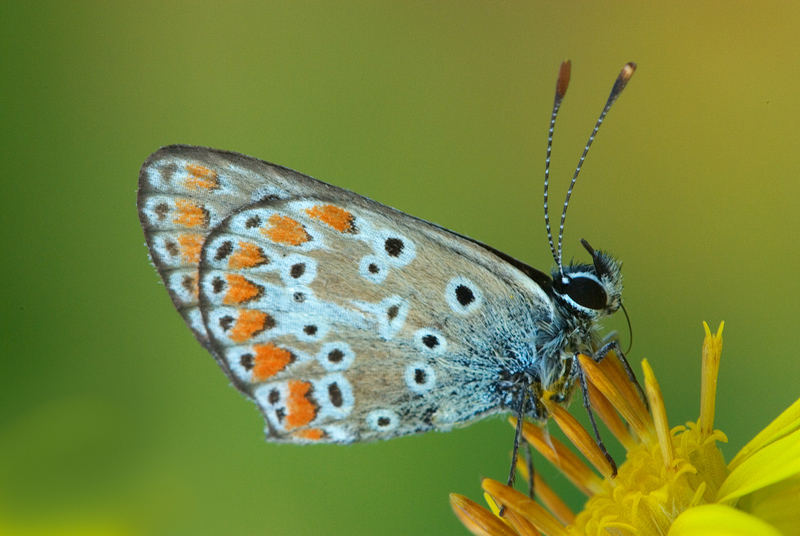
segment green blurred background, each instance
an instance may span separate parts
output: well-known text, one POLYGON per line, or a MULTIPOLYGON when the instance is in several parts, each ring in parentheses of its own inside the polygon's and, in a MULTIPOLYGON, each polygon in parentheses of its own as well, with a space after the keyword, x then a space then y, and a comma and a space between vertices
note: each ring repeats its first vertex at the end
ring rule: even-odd
MULTIPOLYGON (((447 505, 449 491, 480 498, 479 478, 505 476, 513 432, 504 419, 491 419, 464 429, 366 445, 303 447, 267 444, 258 411, 235 391, 182 323, 148 260, 134 205, 138 168, 162 144, 187 143, 238 151, 290 167, 481 240, 543 269, 552 265, 541 215, 541 187, 546 135, 558 64, 567 57, 573 60, 572 85, 561 113, 554 154, 554 206, 558 206, 577 159, 616 75, 627 60, 640 67, 600 133, 573 198, 566 234, 565 255, 584 258, 580 237, 624 260, 625 298, 636 331, 632 362, 648 357, 660 380, 673 426, 697 417, 702 321, 726 323, 717 422, 731 442, 723 448, 728 457, 799 396, 796 333, 800 292, 797 203, 800 198, 800 8, 797 3, 614 2, 271 2, 172 2, 3 2, 0 6, 0 118, 3 193, 0 197, 2 296, 0 307, 0 534, 465 534, 447 505)), ((582 498, 539 458, 538 467, 576 509, 582 498)), ((621 318, 609 324, 628 338, 621 318)))

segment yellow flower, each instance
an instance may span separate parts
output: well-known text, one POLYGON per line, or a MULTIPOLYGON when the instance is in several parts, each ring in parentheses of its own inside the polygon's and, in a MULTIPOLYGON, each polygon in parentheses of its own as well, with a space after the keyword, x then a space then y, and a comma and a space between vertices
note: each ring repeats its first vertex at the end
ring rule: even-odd
MULTIPOLYGON (((722 324, 714 335, 705 324, 706 336, 703 344, 701 405, 699 421, 669 429, 661 391, 649 363, 642 361, 649 412, 614 355, 598 364, 586 356, 578 357, 589 380, 589 396, 595 412, 627 450, 627 457, 616 474, 592 438, 565 409, 548 400, 543 402, 557 424, 604 478, 600 477, 565 446, 535 424, 523 423, 524 438, 589 496, 583 511, 575 516, 536 474, 535 479, 536 501, 496 481, 485 478, 483 486, 490 511, 463 496, 451 493, 451 504, 458 518, 476 535, 544 535, 555 536, 607 534, 651 536, 738 535, 800 535, 800 400, 794 403, 744 447, 728 464, 716 443, 728 441, 724 433, 713 429, 717 378, 722 345, 722 324), (503 517, 498 506, 504 506, 503 517)), ((518 464, 519 472, 526 476, 525 464, 518 464)))

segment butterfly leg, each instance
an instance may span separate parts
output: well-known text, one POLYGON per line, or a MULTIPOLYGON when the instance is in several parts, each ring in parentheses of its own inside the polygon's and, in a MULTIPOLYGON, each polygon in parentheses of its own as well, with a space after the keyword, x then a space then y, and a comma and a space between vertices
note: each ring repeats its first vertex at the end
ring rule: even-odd
POLYGON ((524 409, 527 396, 527 388, 522 391, 520 402, 517 413, 517 420, 512 455, 512 461, 507 484, 508 486, 512 486, 515 480, 516 471, 516 467, 519 451, 520 442, 525 440, 521 436, 524 419, 524 409))
MULTIPOLYGON (((612 467, 612 479, 617 473, 617 466, 614 460, 608 452, 601 438, 591 406, 589 396, 588 385, 586 377, 582 367, 578 364, 578 376, 583 398, 583 404, 588 414, 590 422, 592 426, 596 441, 598 446, 612 467)), ((579 363, 576 355, 574 359, 579 363)))
POLYGON ((606 357, 609 352, 614 351, 622 364, 630 380, 634 385, 638 393, 646 408, 649 410, 649 404, 644 392, 619 345, 618 341, 611 341, 602 346, 592 357, 594 361, 599 363, 606 357))
POLYGON ((535 498, 534 475, 534 464, 531 450, 531 446, 529 442, 523 438, 525 449, 525 455, 528 472, 529 496, 532 500, 535 498))
MULTIPOLYGON (((516 473, 516 466, 519 453, 520 441, 527 443, 522 436, 522 428, 524 420, 524 410, 527 397, 528 388, 527 386, 521 390, 522 394, 520 398, 520 403, 517 412, 517 420, 512 455, 512 459, 511 466, 507 483, 508 487, 513 486, 516 473)), ((505 506, 502 506, 499 513, 501 517, 505 510, 505 506)))

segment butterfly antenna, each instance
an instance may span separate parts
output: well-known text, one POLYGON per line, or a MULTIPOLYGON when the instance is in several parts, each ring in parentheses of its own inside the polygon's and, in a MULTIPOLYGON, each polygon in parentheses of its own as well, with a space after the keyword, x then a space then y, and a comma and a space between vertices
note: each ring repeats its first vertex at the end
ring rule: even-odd
POLYGON ((548 199, 549 177, 551 154, 556 118, 569 84, 571 69, 571 62, 567 60, 561 63, 557 80, 554 103, 549 128, 545 166, 544 195, 544 212, 547 234, 552 254, 554 259, 558 264, 559 270, 561 270, 561 264, 557 256, 550 224, 548 199))
POLYGON ((625 65, 616 80, 606 103, 602 111, 592 132, 581 156, 568 190, 564 204, 561 217, 558 242, 558 248, 556 256, 556 262, 560 268, 562 264, 562 249, 564 225, 565 219, 570 198, 580 172, 588 152, 606 115, 627 84, 635 71, 636 67, 635 63, 630 62, 625 65))

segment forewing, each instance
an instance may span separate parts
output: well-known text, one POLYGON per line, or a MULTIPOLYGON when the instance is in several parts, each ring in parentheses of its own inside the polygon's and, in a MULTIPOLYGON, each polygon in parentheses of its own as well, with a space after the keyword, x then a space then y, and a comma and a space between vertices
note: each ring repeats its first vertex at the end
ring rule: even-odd
POLYGON ((208 348, 208 338, 198 307, 197 294, 198 266, 202 246, 211 230, 235 210, 262 199, 273 199, 308 194, 306 181, 323 184, 285 168, 240 154, 201 147, 173 145, 161 149, 151 155, 143 165, 140 172, 137 205, 151 259, 161 276, 176 307, 201 344, 208 348))
POLYGON ((201 252, 199 302, 212 348, 236 386, 256 402, 267 420, 270 439, 295 442, 348 442, 386 438, 433 429, 447 429, 501 409, 497 387, 505 361, 515 354, 503 351, 512 347, 529 348, 534 315, 550 314, 544 292, 518 270, 480 246, 440 228, 341 189, 325 185, 313 194, 254 203, 229 217, 212 231, 201 252))

